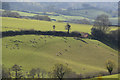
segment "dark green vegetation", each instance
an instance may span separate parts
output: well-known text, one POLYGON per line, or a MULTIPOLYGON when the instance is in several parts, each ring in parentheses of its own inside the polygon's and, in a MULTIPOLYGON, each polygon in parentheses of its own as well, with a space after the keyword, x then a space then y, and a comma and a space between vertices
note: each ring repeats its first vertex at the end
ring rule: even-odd
POLYGON ((120 38, 118 35, 120 32, 119 31, 120 29, 116 30, 117 31, 112 31, 109 33, 110 26, 108 25, 111 25, 111 21, 110 23, 109 19, 107 15, 102 15, 98 16, 95 20, 93 27, 91 30, 93 31, 91 32, 93 37, 96 39, 101 41, 115 49, 119 50, 120 43, 119 45, 118 41, 120 38))

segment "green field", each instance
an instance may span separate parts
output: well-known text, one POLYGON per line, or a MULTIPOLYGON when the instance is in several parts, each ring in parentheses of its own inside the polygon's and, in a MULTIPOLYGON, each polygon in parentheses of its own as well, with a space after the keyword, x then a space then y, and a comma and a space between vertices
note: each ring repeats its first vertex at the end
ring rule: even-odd
MULTIPOLYGON (((107 69, 105 68, 105 64, 107 60, 111 59, 112 60, 116 63, 116 67, 114 71, 115 73, 117 70, 118 56, 117 51, 114 50, 108 46, 104 44, 99 41, 90 39, 83 39, 77 40, 72 37, 59 37, 39 35, 22 35, 20 36, 6 37, 2 38, 2 61, 4 65, 8 68, 9 68, 15 64, 21 65, 23 67, 23 71, 28 71, 33 68, 40 68, 46 70, 47 72, 51 70, 55 63, 57 63, 68 64, 68 65, 72 70, 78 74, 94 74, 103 72, 107 72, 107 69)), ((30 29, 45 31, 50 31, 54 30, 52 28, 53 25, 56 25, 56 31, 66 31, 64 25, 65 27, 66 23, 53 22, 49 21, 44 21, 27 19, 11 18, 6 17, 2 17, 2 31, 10 31, 10 30, 14 31, 25 30, 32 30, 30 29)), ((91 31, 92 25, 73 24, 69 24, 71 25, 71 31, 75 31, 84 32, 90 33, 91 31)), ((117 28, 112 28, 112 30, 115 30, 117 28)))
POLYGON ((18 11, 13 11, 11 12, 16 12, 20 14, 22 16, 32 16, 36 15, 36 14, 24 12, 18 11))
MULTIPOLYGON (((56 19, 57 21, 62 20, 63 21, 67 21, 73 19, 77 20, 86 19, 90 21, 91 22, 95 21, 94 20, 94 18, 95 18, 99 15, 103 14, 107 14, 110 18, 109 18, 113 25, 114 24, 118 24, 118 18, 116 17, 111 17, 111 15, 103 11, 91 9, 89 10, 79 10, 71 11, 70 14, 73 15, 74 14, 75 15, 79 15, 77 16, 72 16, 59 14, 59 16, 55 16, 53 15, 57 13, 53 12, 49 13, 51 12, 46 12, 46 16, 48 13, 48 16, 52 19, 56 19), (93 13, 94 11, 94 15, 93 13)), ((22 16, 32 16, 37 15, 37 14, 25 12, 19 11, 13 11, 11 12, 16 12, 20 14, 22 16)), ((40 15, 43 15, 43 12, 36 12, 40 15)), ((5 10, 0 10, 3 11, 5 10)))
MULTIPOLYGON (((46 16, 47 15, 52 19, 56 19, 57 21, 61 20, 64 21, 68 21, 72 19, 78 20, 85 19, 90 20, 88 21, 93 22, 95 18, 99 15, 104 14, 108 15, 110 18, 109 18, 113 25, 114 24, 118 24, 118 18, 116 17, 111 17, 111 15, 103 11, 94 9, 90 9, 86 10, 74 10, 69 12, 69 14, 73 15, 74 16, 66 15, 59 14, 59 16, 54 16, 54 14, 58 14, 59 13, 51 12, 45 12, 46 16), (93 13, 94 11, 94 15, 93 13)), ((40 15, 44 15, 44 12, 36 12, 37 14, 25 12, 19 11, 13 11, 11 12, 16 12, 20 14, 22 16, 33 16, 39 14, 40 15)), ((0 10, 0 11, 4 11, 5 10, 0 10)))
POLYGON ((103 76, 103 78, 120 78, 120 74, 115 74, 115 75, 103 76))
POLYGON ((18 64, 22 66, 24 71, 31 70, 29 69, 40 67, 38 68, 44 69, 47 71, 48 71, 52 68, 55 63, 60 63, 65 64, 67 63, 71 69, 77 73, 82 74, 88 73, 92 73, 107 72, 106 67, 105 69, 105 64, 108 59, 111 59, 115 61, 117 66, 117 51, 114 50, 102 43, 98 41, 94 40, 86 39, 82 39, 87 42, 86 43, 81 41, 82 40, 76 40, 71 37, 72 38, 67 37, 67 38, 60 37, 44 36, 26 35, 22 35, 24 36, 7 37, 3 38, 2 41, 3 44, 2 49, 3 55, 2 53, 3 64, 8 67, 10 67, 15 64, 18 64), (30 41, 34 41, 36 43, 34 43, 30 41), (61 52, 61 54, 58 53, 61 52))
POLYGON ((120 78, 120 74, 114 74, 112 75, 104 76, 100 76, 95 78, 87 79, 82 79, 85 80, 108 80, 106 79, 111 80, 119 80, 120 78))
MULTIPOLYGON (((55 25, 56 27, 56 31, 66 31, 65 28, 66 23, 60 23, 56 22, 44 21, 37 20, 25 19, 20 19, 14 18, 2 17, 2 31, 5 31, 14 30, 12 31, 19 30, 17 31, 22 30, 30 30, 31 29, 45 31, 52 31, 53 29, 53 27, 51 26, 55 25)), ((71 30, 69 31, 73 31, 86 32, 90 33, 91 31, 92 25, 77 24, 70 24, 71 26, 71 30)))

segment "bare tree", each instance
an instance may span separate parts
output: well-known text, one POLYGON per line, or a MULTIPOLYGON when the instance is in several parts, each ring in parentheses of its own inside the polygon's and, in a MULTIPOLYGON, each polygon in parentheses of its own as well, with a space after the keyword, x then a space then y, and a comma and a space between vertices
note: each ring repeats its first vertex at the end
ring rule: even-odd
POLYGON ((32 77, 33 79, 36 74, 36 69, 32 68, 34 69, 29 70, 31 71, 29 72, 31 77, 32 77))
POLYGON ((106 67, 108 71, 110 74, 111 75, 113 70, 115 66, 114 62, 112 60, 108 60, 106 64, 106 67))
POLYGON ((103 14, 99 16, 95 19, 95 21, 93 27, 91 30, 91 34, 98 39, 103 39, 106 37, 105 33, 106 34, 110 28, 109 27, 111 24, 110 20, 109 22, 109 17, 107 15, 103 14), (103 37, 104 37, 104 38, 103 38, 103 37))
POLYGON ((22 73, 20 71, 22 70, 22 66, 15 64, 16 65, 12 66, 11 70, 15 72, 15 78, 21 78, 22 77, 22 73))
POLYGON ((102 31, 106 33, 109 29, 110 24, 111 26, 111 21, 110 23, 108 15, 103 14, 101 15, 100 15, 96 18, 94 23, 93 28, 95 28, 102 31))
POLYGON ((67 25, 65 27, 66 30, 68 30, 67 32, 69 35, 69 32, 71 28, 71 27, 68 22, 67 25))
POLYGON ((53 29, 55 32, 55 25, 53 25, 53 29))
POLYGON ((39 79, 40 77, 40 68, 38 68, 36 69, 36 73, 38 77, 39 79))
POLYGON ((2 77, 3 78, 11 78, 11 75, 9 70, 3 65, 2 66, 2 75, 1 73, 2 77))
POLYGON ((53 77, 58 78, 60 80, 62 80, 65 74, 69 73, 70 71, 70 69, 68 68, 69 67, 62 64, 55 64, 53 68, 53 69, 52 73, 53 77))

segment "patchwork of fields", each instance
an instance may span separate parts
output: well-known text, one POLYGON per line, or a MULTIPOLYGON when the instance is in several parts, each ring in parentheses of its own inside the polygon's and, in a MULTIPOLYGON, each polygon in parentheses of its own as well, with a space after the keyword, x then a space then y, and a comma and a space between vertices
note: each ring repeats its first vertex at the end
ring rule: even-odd
MULTIPOLYGON (((105 64, 107 60, 114 60, 115 64, 116 62, 116 67, 118 64, 118 58, 117 51, 116 51, 102 43, 96 40, 88 39, 77 39, 73 37, 61 37, 38 35, 24 35, 20 36, 6 37, 2 38, 2 61, 4 65, 8 68, 9 68, 15 64, 21 65, 23 67, 23 71, 28 71, 33 68, 38 68, 43 69, 47 71, 50 71, 54 64, 57 63, 67 64, 72 70, 78 74, 85 74, 90 73, 94 74, 103 72, 107 72, 107 69, 105 68, 105 64)), ((56 31, 66 31, 64 25, 65 27, 66 23, 62 23, 45 21, 36 20, 26 19, 10 18, 6 17, 2 17, 2 31, 7 31, 11 30, 13 31, 26 30, 30 30, 34 29, 35 30, 48 31, 52 31, 53 29, 52 25, 56 25, 56 31)), ((69 24, 71 25, 71 30, 69 31, 74 31, 85 32, 90 33, 91 31, 92 25, 73 24, 69 24)), ((117 67, 116 68, 114 71, 115 72, 117 71, 117 67)), ((113 28, 114 30, 117 28, 113 28)))

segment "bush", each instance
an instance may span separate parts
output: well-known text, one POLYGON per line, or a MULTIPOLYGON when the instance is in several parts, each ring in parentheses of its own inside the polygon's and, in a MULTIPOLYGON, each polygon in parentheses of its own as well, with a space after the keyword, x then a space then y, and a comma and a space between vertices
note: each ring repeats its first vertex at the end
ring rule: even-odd
POLYGON ((41 20, 50 21, 52 20, 47 16, 44 16, 36 15, 32 17, 34 18, 33 19, 41 20))
POLYGON ((20 18, 20 17, 19 13, 15 12, 7 11, 3 11, 2 16, 5 17, 9 17, 20 18))

